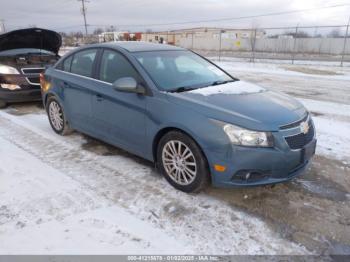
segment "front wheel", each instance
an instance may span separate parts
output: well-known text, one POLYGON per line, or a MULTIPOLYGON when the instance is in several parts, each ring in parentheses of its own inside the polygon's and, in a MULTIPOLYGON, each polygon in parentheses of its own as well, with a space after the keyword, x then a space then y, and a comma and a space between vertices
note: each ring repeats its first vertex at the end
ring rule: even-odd
POLYGON ((199 191, 206 187, 209 181, 209 168, 206 159, 201 150, 194 140, 184 133, 177 131, 171 131, 163 136, 160 141, 158 146, 157 153, 158 167, 159 165, 160 170, 168 182, 177 189, 187 193, 199 191))
POLYGON ((62 107, 58 101, 54 97, 50 97, 47 102, 47 106, 46 107, 49 120, 51 126, 54 131, 58 134, 62 135, 66 135, 72 132, 72 131, 67 122, 65 118, 64 112, 62 107))

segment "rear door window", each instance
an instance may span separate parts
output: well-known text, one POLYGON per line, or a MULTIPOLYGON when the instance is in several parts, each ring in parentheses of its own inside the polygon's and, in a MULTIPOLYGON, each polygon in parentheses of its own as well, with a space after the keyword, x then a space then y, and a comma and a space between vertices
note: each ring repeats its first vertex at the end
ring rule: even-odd
POLYGON ((93 66, 97 52, 97 49, 91 49, 87 50, 81 51, 75 54, 74 55, 71 65, 71 72, 75 74, 82 75, 80 76, 92 77, 93 66))

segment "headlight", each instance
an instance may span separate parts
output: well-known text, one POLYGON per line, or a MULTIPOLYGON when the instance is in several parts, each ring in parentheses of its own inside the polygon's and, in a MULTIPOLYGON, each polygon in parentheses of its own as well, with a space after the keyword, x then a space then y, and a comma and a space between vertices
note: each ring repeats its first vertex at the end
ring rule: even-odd
POLYGON ((1 65, 0 63, 0 73, 3 74, 20 74, 18 70, 16 68, 9 66, 5 65, 1 65))
POLYGON ((0 87, 4 89, 13 90, 21 89, 21 87, 17 85, 13 84, 0 84, 0 87))
POLYGON ((253 131, 249 130, 230 124, 225 124, 223 127, 224 132, 226 133, 232 143, 236 145, 248 146, 257 147, 271 147, 273 146, 273 142, 272 135, 270 132, 265 132, 253 131))

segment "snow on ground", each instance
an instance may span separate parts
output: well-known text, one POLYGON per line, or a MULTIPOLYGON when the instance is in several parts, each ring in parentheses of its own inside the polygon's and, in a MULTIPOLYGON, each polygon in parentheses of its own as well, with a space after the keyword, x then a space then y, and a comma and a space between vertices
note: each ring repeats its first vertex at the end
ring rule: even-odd
POLYGON ((122 253, 126 251, 132 253, 151 253, 191 252, 191 250, 160 230, 130 214, 107 199, 100 196, 90 189, 61 172, 42 162, 34 156, 23 150, 7 140, 0 138, 2 163, 6 163, 6 167, 2 166, 0 170, 1 183, 0 188, 0 197, 1 201, 0 210, 1 217, 0 254, 40 254, 44 253, 67 254, 86 253, 84 254, 122 253))
POLYGON ((344 80, 350 80, 350 67, 340 67, 318 66, 307 66, 293 65, 287 64, 287 65, 271 63, 264 62, 260 63, 242 62, 234 62, 220 61, 222 62, 215 61, 218 65, 228 71, 232 72, 239 71, 239 72, 243 71, 247 73, 251 72, 258 73, 264 73, 276 75, 287 76, 297 76, 315 78, 325 79, 344 80))
POLYGON ((6 244, 0 246, 0 253, 5 254, 61 254, 67 252, 77 254, 165 253, 178 254, 204 253, 209 254, 295 254, 308 253, 305 249, 282 238, 259 219, 205 194, 191 195, 176 191, 147 164, 138 159, 124 153, 106 156, 82 150, 81 144, 84 139, 79 133, 63 138, 56 135, 48 127, 45 113, 16 116, 0 111, 0 138, 2 162, 7 166, 1 166, 0 180, 7 182, 0 185, 0 232, 0 242, 6 244))
POLYGON ((350 163, 350 105, 306 99, 301 99, 297 99, 304 104, 313 115, 313 119, 316 127, 318 142, 317 152, 323 155, 336 158, 345 162, 350 163))
MULTIPOLYGON (((21 115, 15 108, 0 111, 0 154, 1 158, 0 173, 0 244, 0 254, 125 254, 129 253, 158 254, 192 254, 196 253, 215 254, 305 254, 309 251, 272 229, 267 222, 254 214, 258 207, 244 212, 225 196, 234 193, 213 190, 196 195, 185 194, 175 190, 154 170, 151 164, 115 148, 106 151, 107 146, 100 143, 90 152, 91 139, 76 133, 66 137, 57 136, 52 130, 43 110, 21 115)), ((349 88, 347 69, 327 69, 338 73, 334 75, 312 75, 288 70, 277 65, 239 64, 222 64, 224 68, 243 79, 254 82, 271 89, 295 95, 311 112, 316 126, 318 142, 317 154, 328 158, 341 160, 346 164, 350 163, 350 105, 346 92, 349 88)), ((256 201, 268 201, 271 193, 276 206, 284 198, 283 207, 294 213, 294 207, 303 204, 304 198, 310 201, 320 201, 320 196, 310 199, 310 193, 299 196, 299 190, 291 202, 287 201, 297 188, 298 181, 277 188, 276 193, 288 197, 279 199, 269 191, 257 188, 256 201)), ((334 181, 327 181, 328 177, 318 173, 324 184, 317 184, 317 179, 311 181, 319 187, 327 186, 327 192, 343 192, 334 181)), ((251 192, 246 200, 245 195, 233 194, 241 200, 254 204, 253 191, 238 190, 234 192, 251 192)), ((303 230, 299 232, 292 228, 300 242, 309 244, 310 240, 303 230)), ((339 229, 347 220, 338 222, 338 216, 329 219, 339 229)), ((342 204, 337 200, 333 205, 328 198, 324 203, 330 203, 334 206, 342 204)), ((347 178, 337 177, 337 181, 347 181, 347 178)), ((307 212, 321 212, 308 207, 307 212)), ((309 237, 314 240, 318 238, 317 233, 309 237)), ((275 217, 273 221, 286 221, 275 217)), ((337 207, 334 213, 344 209, 337 207)), ((263 207, 260 214, 267 213, 263 207)), ((316 167, 325 160, 316 163, 316 167)), ((309 247, 314 248, 312 241, 309 247)), ((341 170, 347 170, 345 165, 341 170)))

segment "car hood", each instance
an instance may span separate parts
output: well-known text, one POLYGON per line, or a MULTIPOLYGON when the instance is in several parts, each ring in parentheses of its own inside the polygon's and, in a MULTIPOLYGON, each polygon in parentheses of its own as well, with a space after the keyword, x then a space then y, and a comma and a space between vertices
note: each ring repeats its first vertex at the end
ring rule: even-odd
POLYGON ((36 28, 29 28, 27 29, 22 29, 13 31, 0 35, 0 51, 11 50, 9 49, 30 48, 34 48, 41 49, 53 52, 53 53, 57 54, 62 43, 61 35, 53 31, 44 29, 36 28))
POLYGON ((182 106, 189 107, 194 110, 205 115, 210 118, 238 125, 249 129, 263 131, 277 131, 279 127, 296 121, 300 119, 306 114, 306 110, 301 103, 291 97, 275 92, 269 91, 259 86, 242 81, 237 81, 217 86, 212 86, 181 93, 168 93, 169 100, 182 106))

